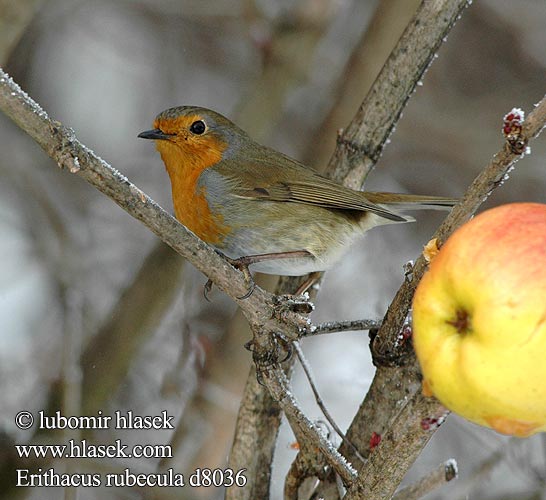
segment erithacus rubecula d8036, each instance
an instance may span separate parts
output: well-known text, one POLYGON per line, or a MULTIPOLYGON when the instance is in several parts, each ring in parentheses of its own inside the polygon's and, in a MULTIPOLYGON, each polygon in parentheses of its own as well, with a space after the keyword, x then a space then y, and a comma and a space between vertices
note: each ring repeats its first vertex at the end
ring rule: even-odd
POLYGON ((141 138, 154 139, 171 180, 174 211, 178 220, 200 238, 234 260, 248 255, 269 254, 263 259, 258 259, 253 269, 265 273, 287 275, 299 275, 328 269, 353 240, 374 226, 413 221, 412 217, 398 213, 398 209, 450 208, 457 200, 431 196, 355 191, 336 183, 284 154, 255 142, 248 134, 222 115, 202 107, 182 106, 163 111, 155 118, 153 129, 138 134, 141 138))

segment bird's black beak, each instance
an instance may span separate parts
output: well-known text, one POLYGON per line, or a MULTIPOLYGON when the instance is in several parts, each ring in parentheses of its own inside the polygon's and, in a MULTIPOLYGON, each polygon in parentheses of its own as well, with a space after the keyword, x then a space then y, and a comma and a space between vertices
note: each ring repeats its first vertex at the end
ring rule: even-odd
POLYGON ((150 130, 144 131, 139 134, 138 135, 139 138, 149 139, 162 140, 166 140, 170 138, 172 134, 167 134, 163 132, 159 129, 154 129, 150 130))

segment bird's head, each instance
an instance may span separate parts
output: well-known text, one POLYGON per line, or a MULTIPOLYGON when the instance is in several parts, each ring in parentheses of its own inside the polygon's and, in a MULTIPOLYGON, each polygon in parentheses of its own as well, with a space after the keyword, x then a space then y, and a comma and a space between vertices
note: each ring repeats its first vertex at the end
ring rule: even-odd
POLYGON ((211 166, 227 156, 233 154, 248 137, 246 133, 229 120, 220 114, 205 108, 190 106, 180 106, 168 109, 160 113, 155 119, 153 129, 142 132, 137 137, 155 140, 157 148, 169 170, 172 164, 198 163, 205 167, 211 166))

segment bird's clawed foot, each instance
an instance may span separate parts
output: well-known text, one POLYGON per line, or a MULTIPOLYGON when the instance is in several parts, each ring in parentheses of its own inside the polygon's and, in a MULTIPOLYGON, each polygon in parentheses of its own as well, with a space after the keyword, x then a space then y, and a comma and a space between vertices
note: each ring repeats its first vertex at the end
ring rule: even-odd
MULTIPOLYGON (((217 252, 234 267, 243 273, 245 281, 247 285, 247 292, 242 296, 236 298, 243 300, 251 296, 256 286, 256 285, 249 269, 249 265, 256 262, 252 258, 257 256, 246 256, 236 259, 230 258, 220 252, 217 252)), ((209 278, 204 287, 204 295, 206 300, 210 302, 209 295, 212 289, 213 283, 209 278)))
POLYGON ((314 309, 313 303, 309 301, 309 296, 307 293, 299 296, 291 295, 285 295, 275 296, 273 304, 274 316, 276 319, 284 323, 293 325, 296 330, 293 337, 288 340, 297 340, 311 327, 311 322, 308 316, 314 309))
MULTIPOLYGON (((281 364, 291 359, 293 352, 293 348, 292 341, 284 335, 280 333, 275 333, 270 336, 268 343, 269 344, 266 348, 262 347, 262 348, 257 347, 255 340, 250 340, 245 344, 245 348, 252 353, 253 359, 256 366, 256 370, 258 377, 262 370, 262 369, 266 369, 274 365, 281 364)), ((259 378, 258 379, 261 385, 263 385, 259 378)))
POLYGON ((249 269, 250 265, 259 261, 255 260, 254 258, 259 256, 245 256, 235 259, 230 258, 224 255, 224 257, 230 264, 241 272, 242 272, 247 286, 247 290, 245 294, 237 298, 240 300, 245 300, 251 296, 256 286, 256 284, 249 269))
POLYGON ((309 301, 309 297, 306 293, 304 296, 282 295, 273 297, 273 317, 280 322, 288 324, 292 327, 289 330, 282 333, 278 331, 270 331, 266 334, 261 334, 245 344, 245 348, 252 352, 258 375, 261 370, 276 364, 283 363, 291 358, 293 353, 293 342, 299 339, 302 333, 306 331, 311 325, 308 315, 314 310, 314 305, 309 301))

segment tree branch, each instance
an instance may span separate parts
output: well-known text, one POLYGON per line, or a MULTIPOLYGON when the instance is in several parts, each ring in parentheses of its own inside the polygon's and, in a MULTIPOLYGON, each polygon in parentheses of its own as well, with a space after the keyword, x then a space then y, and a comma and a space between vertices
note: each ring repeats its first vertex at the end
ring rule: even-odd
POLYGON ((251 480, 244 489, 234 486, 226 489, 226 500, 262 498, 267 498, 270 484, 272 467, 272 460, 276 442, 278 424, 281 414, 281 409, 269 392, 258 382, 255 367, 252 367, 249 372, 238 413, 234 439, 229 458, 228 467, 233 470, 248 469, 251 480))
POLYGON ((381 320, 374 320, 364 319, 362 320, 356 320, 336 321, 317 324, 312 328, 302 334, 301 337, 311 337, 326 334, 351 331, 372 330, 378 329, 381 325, 381 320))
POLYGON ((145 224, 149 229, 206 275, 238 304, 251 326, 254 336, 254 358, 259 362, 266 362, 267 366, 263 370, 263 378, 268 388, 285 412, 295 432, 321 450, 328 462, 340 476, 350 484, 356 478, 356 473, 310 421, 303 414, 288 391, 284 373, 277 365, 273 365, 277 338, 297 339, 301 330, 307 328, 308 320, 290 307, 298 305, 256 287, 251 296, 245 299, 239 299, 247 292, 247 284, 242 274, 166 212, 126 178, 77 140, 73 131, 50 119, 46 112, 22 90, 4 71, 0 69, 0 109, 37 142, 60 167, 80 176, 110 198, 131 215, 145 224))
POLYGON ((337 147, 329 163, 328 170, 331 174, 335 171, 334 179, 343 180, 345 185, 358 189, 369 172, 378 160, 409 98, 433 60, 442 43, 468 3, 468 0, 423 0, 412 20, 405 30, 362 103, 357 113, 345 131, 338 136, 337 147))
MULTIPOLYGON (((389 497, 423 448, 445 417, 445 410, 435 398, 425 398, 420 391, 420 370, 412 350, 408 350, 407 343, 400 343, 398 338, 409 311, 414 291, 426 268, 425 258, 422 254, 414 265, 412 278, 405 281, 389 307, 383 323, 372 345, 372 352, 376 363, 383 364, 378 369, 364 403, 355 417, 348 432, 348 438, 354 443, 358 436, 366 438, 374 432, 381 434, 385 432, 384 438, 360 472, 358 480, 345 498, 382 498, 389 497), (385 466, 390 470, 389 480, 385 481, 385 466), (401 363, 396 369, 388 366, 401 363), (393 463, 391 458, 400 457, 393 463)), ((513 151, 512 145, 506 143, 470 186, 461 201, 451 212, 434 235, 440 244, 472 215, 513 166, 524 155, 513 151)), ((546 96, 538 104, 525 121, 519 140, 525 145, 539 134, 546 124, 546 96)), ((340 451, 351 453, 345 448, 340 451)))
MULTIPOLYGON (((253 131, 253 137, 258 140, 263 139, 279 118, 287 93, 294 85, 307 77, 311 67, 312 55, 331 19, 330 14, 334 4, 331 0, 312 1, 308 0, 299 4, 295 11, 290 13, 290 23, 284 16, 276 26, 270 40, 264 48, 264 68, 261 76, 254 89, 242 102, 237 114, 244 128, 253 131)), ((229 465, 234 471, 247 467, 249 480, 246 488, 227 488, 226 500, 264 498, 269 495, 273 458, 277 436, 282 414, 280 408, 263 385, 257 382, 255 368, 250 368, 237 419, 233 444, 230 452, 229 465)), ((280 294, 293 292, 296 288, 291 286, 287 288, 277 288, 276 292, 280 294)), ((253 2, 247 3, 255 16, 255 6, 253 2)), ((284 367, 287 371, 291 370, 289 363, 284 367)))
POLYGON ((373 15, 348 61, 343 76, 339 82, 335 97, 329 105, 330 109, 328 114, 324 118, 312 142, 312 146, 306 152, 304 163, 310 164, 321 170, 325 169, 336 145, 336 136, 340 127, 346 126, 348 116, 352 116, 362 103, 363 96, 367 94, 407 25, 415 14, 421 0, 390 0, 386 2, 377 2, 373 15))
MULTIPOLYGON (((178 222, 125 177, 77 140, 73 131, 50 119, 46 112, 24 92, 20 88, 4 71, 0 69, 0 109, 37 142, 48 155, 62 168, 81 177, 109 197, 128 213, 142 222, 154 233, 206 275, 241 307, 251 324, 262 324, 269 329, 297 336, 298 328, 295 322, 287 329, 287 323, 274 319, 273 295, 259 288, 246 300, 238 299, 247 292, 247 285, 242 274, 219 256, 216 252, 178 222)), ((290 318, 284 317, 288 322, 296 320, 297 315, 290 318)))
MULTIPOLYGON (((504 180, 507 173, 524 154, 512 151, 510 144, 506 143, 501 150, 494 155, 489 163, 474 180, 465 193, 459 204, 455 206, 432 237, 437 239, 437 245, 440 247, 454 231, 468 220, 491 193, 504 180)), ((396 339, 407 315, 415 289, 427 267, 427 261, 422 253, 413 266, 412 280, 405 280, 388 309, 381 328, 373 344, 373 350, 376 357, 385 359, 391 357, 397 344, 396 339)), ((546 118, 546 96, 536 106, 525 121, 519 140, 526 144, 531 140, 537 137, 545 126, 546 118)))
POLYGON ((458 477, 457 462, 453 459, 449 459, 440 465, 429 473, 418 480, 417 482, 406 487, 397 492, 392 498, 392 500, 418 500, 424 496, 454 479, 458 477))
MULTIPOLYGON (((346 186, 358 189, 379 158, 387 141, 411 94, 424 74, 446 36, 467 4, 466 0, 451 1, 444 0, 432 2, 424 0, 389 57, 347 129, 339 135, 336 149, 328 165, 327 173, 333 178, 343 182, 346 186)), ((364 436, 358 436, 357 442, 362 444, 363 440, 364 436)), ((351 442, 357 436, 348 436, 351 442)), ((329 493, 337 496, 337 490, 329 493)))

